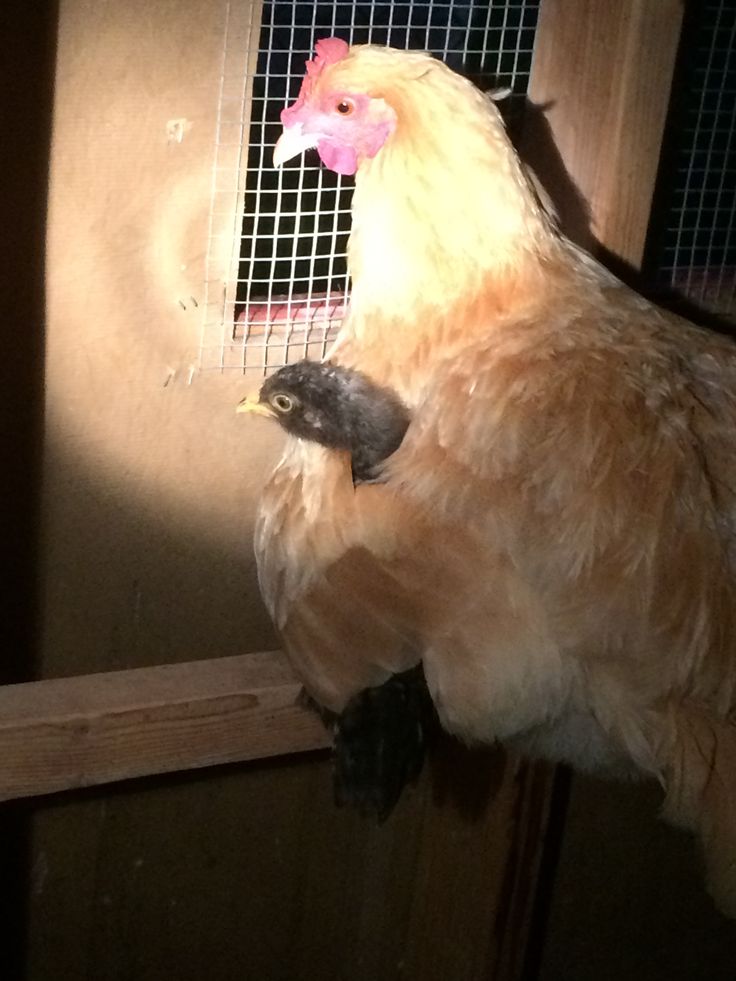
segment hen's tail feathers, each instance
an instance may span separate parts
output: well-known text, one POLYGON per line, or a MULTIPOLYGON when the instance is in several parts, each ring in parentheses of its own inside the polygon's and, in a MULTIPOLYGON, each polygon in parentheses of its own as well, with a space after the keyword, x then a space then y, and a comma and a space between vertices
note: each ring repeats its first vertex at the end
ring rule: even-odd
POLYGON ((719 719, 691 710, 678 712, 674 720, 675 731, 671 757, 665 770, 666 794, 664 816, 672 822, 693 830, 700 838, 704 852, 707 886, 715 902, 725 915, 736 919, 736 725, 733 720, 719 719))

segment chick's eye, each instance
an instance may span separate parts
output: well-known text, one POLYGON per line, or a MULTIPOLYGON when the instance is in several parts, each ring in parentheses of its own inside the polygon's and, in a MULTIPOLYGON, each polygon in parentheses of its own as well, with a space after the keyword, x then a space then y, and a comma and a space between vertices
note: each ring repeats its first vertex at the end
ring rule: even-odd
POLYGON ((293 407, 292 399, 288 396, 281 393, 277 393, 270 400, 273 407, 278 411, 282 413, 287 413, 291 411, 293 407))
POLYGON ((348 99, 342 99, 336 104, 335 108, 338 113, 342 115, 349 115, 353 112, 355 107, 353 102, 348 99))

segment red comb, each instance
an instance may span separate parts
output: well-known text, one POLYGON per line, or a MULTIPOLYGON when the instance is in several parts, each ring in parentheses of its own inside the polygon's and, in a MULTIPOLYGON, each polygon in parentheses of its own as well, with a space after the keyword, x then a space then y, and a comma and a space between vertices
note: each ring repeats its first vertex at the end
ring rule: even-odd
POLYGON ((333 64, 344 58, 349 53, 349 45, 343 39, 334 37, 317 40, 315 47, 316 54, 315 58, 306 62, 307 73, 310 75, 318 74, 325 65, 333 64))
POLYGON ((306 75, 303 80, 296 102, 281 112, 281 119, 284 126, 290 125, 309 98, 315 81, 325 66, 336 63, 346 57, 349 52, 349 45, 342 39, 335 37, 318 40, 315 46, 316 54, 314 58, 306 62, 306 75))

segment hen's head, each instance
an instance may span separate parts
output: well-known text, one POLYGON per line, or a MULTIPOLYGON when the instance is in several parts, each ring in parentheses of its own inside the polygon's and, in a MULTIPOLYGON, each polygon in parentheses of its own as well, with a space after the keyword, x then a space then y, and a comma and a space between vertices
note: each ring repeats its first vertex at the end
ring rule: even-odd
POLYGON ((341 174, 354 174, 362 160, 374 157, 394 131, 397 121, 396 107, 383 98, 388 88, 395 94, 402 77, 414 77, 427 70, 428 56, 424 54, 411 54, 368 45, 351 47, 341 38, 328 38, 316 42, 316 57, 306 63, 307 73, 296 102, 281 113, 284 131, 274 150, 274 164, 278 166, 307 149, 316 148, 325 166, 341 174))

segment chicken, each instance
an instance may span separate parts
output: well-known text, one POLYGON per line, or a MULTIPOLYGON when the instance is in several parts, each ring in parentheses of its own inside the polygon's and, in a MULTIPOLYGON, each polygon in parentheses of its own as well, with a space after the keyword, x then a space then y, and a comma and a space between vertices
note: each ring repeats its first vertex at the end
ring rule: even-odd
POLYGON ((312 441, 291 438, 263 494, 255 536, 261 590, 293 664, 314 700, 337 714, 360 692, 421 664, 443 727, 470 743, 496 741, 586 770, 649 774, 662 782, 667 818, 698 833, 703 844, 710 889, 723 909, 736 916, 736 452, 736 345, 647 303, 556 231, 507 139, 497 108, 471 84, 430 56, 328 39, 319 43, 297 101, 282 113, 284 131, 273 156, 277 164, 313 146, 327 167, 357 175, 350 246, 351 306, 330 357, 395 390, 412 414, 405 438, 382 466, 382 481, 354 486, 346 457, 312 441))
MULTIPOLYGON (((336 803, 355 806, 361 813, 385 820, 393 810, 405 785, 419 777, 428 741, 436 729, 436 717, 421 665, 391 677, 382 684, 356 693, 338 715, 312 702, 333 734, 333 775, 336 803)), ((409 423, 408 410, 392 391, 376 385, 360 372, 324 363, 305 360, 284 366, 265 381, 256 397, 244 398, 236 410, 276 420, 286 432, 303 440, 312 440, 341 454, 349 454, 353 484, 381 478, 380 464, 399 447, 409 423)))
POLYGON ((408 411, 394 392, 376 385, 360 372, 325 363, 305 360, 284 366, 265 381, 257 397, 242 399, 237 411, 254 413, 275 419, 288 433, 349 454, 353 483, 362 482, 374 478, 379 464, 399 447, 409 423, 408 411))

